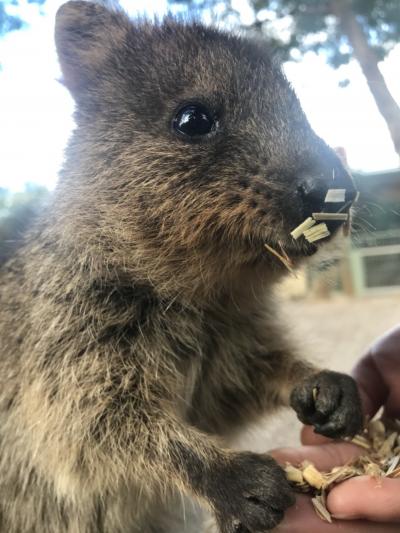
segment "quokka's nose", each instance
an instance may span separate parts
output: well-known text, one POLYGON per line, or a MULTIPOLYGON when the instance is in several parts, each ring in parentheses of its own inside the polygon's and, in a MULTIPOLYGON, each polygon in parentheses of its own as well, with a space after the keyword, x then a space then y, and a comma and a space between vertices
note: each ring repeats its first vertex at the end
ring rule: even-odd
POLYGON ((315 213, 328 213, 347 212, 350 208, 357 194, 354 184, 350 176, 343 168, 339 170, 333 170, 330 178, 321 177, 305 176, 300 182, 297 190, 302 206, 304 217, 312 216, 315 213))

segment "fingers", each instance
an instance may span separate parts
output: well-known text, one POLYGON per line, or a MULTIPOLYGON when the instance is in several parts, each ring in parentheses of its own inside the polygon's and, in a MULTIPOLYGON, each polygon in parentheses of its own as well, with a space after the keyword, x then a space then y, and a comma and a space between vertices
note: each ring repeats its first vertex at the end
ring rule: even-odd
POLYGON ((400 412, 400 393, 398 385, 400 380, 400 326, 397 326, 378 339, 370 348, 364 357, 360 359, 353 371, 353 375, 357 381, 365 410, 366 414, 373 415, 383 405, 385 405, 388 416, 397 417, 400 412))
POLYGON ((389 394, 388 387, 381 373, 381 369, 377 365, 374 357, 370 351, 368 354, 361 359, 354 368, 352 373, 358 385, 363 407, 364 413, 373 416, 382 405, 384 405, 389 394))
MULTIPOLYGON (((362 477, 354 478, 344 482, 333 489, 328 495, 327 506, 332 514, 343 519, 350 519, 361 518, 378 522, 400 522, 400 479, 378 478, 378 479, 367 476, 362 477)), ((399 523, 397 527, 400 532, 399 523)))
POLYGON ((297 448, 282 448, 269 453, 281 464, 288 462, 294 465, 299 464, 306 459, 311 462, 320 470, 329 470, 336 466, 344 464, 349 461, 353 460, 365 452, 359 447, 349 443, 337 442, 333 442, 321 445, 308 445, 297 448))
POLYGON ((302 428, 300 437, 302 445, 316 445, 330 443, 332 442, 332 440, 324 436, 315 433, 313 426, 306 425, 302 428))
POLYGON ((316 514, 310 498, 300 494, 296 500, 296 504, 286 512, 284 521, 274 530, 278 533, 379 533, 399 533, 399 524, 386 523, 384 524, 379 524, 362 520, 349 520, 344 521, 334 520, 332 524, 322 521, 316 514))

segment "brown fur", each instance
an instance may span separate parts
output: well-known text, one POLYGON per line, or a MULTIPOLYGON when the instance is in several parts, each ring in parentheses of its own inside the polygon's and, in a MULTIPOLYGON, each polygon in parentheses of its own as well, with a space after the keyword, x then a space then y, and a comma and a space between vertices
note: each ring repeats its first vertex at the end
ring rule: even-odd
POLYGON ((88 3, 67 3, 58 14, 56 40, 65 82, 77 102, 75 131, 67 149, 66 160, 51 205, 30 232, 22 249, 1 269, 0 428, 0 533, 108 532, 160 532, 165 525, 155 525, 159 506, 176 492, 194 495, 217 514, 221 529, 232 531, 219 505, 218 487, 228 476, 212 473, 238 469, 247 456, 225 449, 222 439, 236 428, 287 402, 292 386, 313 372, 308 364, 297 359, 281 326, 269 291, 284 272, 283 266, 262 247, 265 241, 275 246, 280 239, 297 263, 315 249, 289 243, 288 232, 304 219, 304 207, 297 190, 303 176, 313 174, 323 184, 331 178, 332 169, 345 180, 345 172, 335 155, 312 131, 279 67, 261 45, 196 25, 166 21, 157 26, 144 22, 132 24, 125 15, 88 3), (178 105, 191 98, 201 99, 220 113, 223 130, 210 142, 186 143, 174 136, 169 124, 178 105))

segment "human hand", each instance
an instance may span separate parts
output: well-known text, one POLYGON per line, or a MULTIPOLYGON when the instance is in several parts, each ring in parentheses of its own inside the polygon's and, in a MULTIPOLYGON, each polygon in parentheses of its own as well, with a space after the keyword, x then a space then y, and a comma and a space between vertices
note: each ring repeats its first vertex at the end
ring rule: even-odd
MULTIPOLYGON (((379 409, 384 406, 386 416, 390 418, 400 418, 400 326, 397 326, 375 341, 357 363, 352 373, 357 383, 362 401, 364 414, 374 416, 379 409)), ((304 426, 302 433, 302 444, 320 444, 330 442, 330 440, 322 436, 315 434, 312 427, 304 426)))
MULTIPOLYGON (((279 533, 399 533, 399 524, 386 519, 381 523, 358 518, 355 514, 353 519, 337 520, 335 516, 332 524, 323 521, 317 516, 309 496, 303 495, 297 495, 295 505, 288 509, 282 522, 275 531, 279 533)), ((306 445, 300 448, 288 448, 272 451, 271 455, 283 465, 287 462, 298 464, 305 460, 309 460, 320 470, 329 471, 332 467, 341 465, 356 458, 365 452, 354 444, 344 443, 335 443, 331 442, 320 445, 306 445)), ((337 508, 342 511, 341 506, 347 501, 353 502, 357 500, 358 487, 348 486, 342 495, 347 499, 337 508)), ((328 495, 328 509, 335 515, 335 509, 336 501, 330 502, 332 496, 328 495)), ((344 482, 340 487, 350 482, 344 482)))
MULTIPOLYGON (((396 327, 377 340, 360 360, 354 369, 353 374, 359 387, 365 413, 373 417, 380 407, 384 406, 386 416, 394 418, 400 416, 400 327, 396 327)), ((368 476, 361 476, 346 481, 334 487, 328 496, 327 507, 332 514, 339 518, 352 521, 357 518, 378 522, 382 531, 386 531, 382 523, 398 522, 396 531, 400 531, 400 479, 394 479, 382 478, 377 480, 368 476)), ((319 454, 323 454, 324 447, 329 440, 314 433, 311 427, 304 427, 302 434, 302 443, 308 445, 321 445, 319 454)), ((339 443, 335 446, 344 446, 339 443)))
POLYGON ((392 418, 400 417, 400 326, 397 326, 378 339, 368 350, 366 354, 360 359, 353 371, 353 375, 356 380, 359 387, 365 413, 372 416, 378 411, 382 405, 385 409, 385 415, 392 418))
MULTIPOLYGON (((398 326, 387 333, 376 341, 358 363, 353 372, 359 387, 365 412, 372 417, 380 407, 384 406, 385 416, 394 418, 400 416, 400 327, 398 326)), ((328 497, 328 507, 332 513, 344 519, 355 518, 364 518, 380 522, 396 521, 400 522, 400 479, 391 479, 385 478, 377 480, 367 476, 351 479, 334 488, 328 497)))

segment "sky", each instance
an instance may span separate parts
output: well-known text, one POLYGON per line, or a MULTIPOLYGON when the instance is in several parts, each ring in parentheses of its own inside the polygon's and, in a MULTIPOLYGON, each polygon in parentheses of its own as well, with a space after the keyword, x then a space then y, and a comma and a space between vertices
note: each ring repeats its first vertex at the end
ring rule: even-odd
MULTIPOLYGON (((16 190, 22 189, 25 182, 35 182, 53 188, 56 182, 57 174, 63 160, 63 150, 73 127, 72 113, 74 104, 67 91, 58 81, 60 74, 53 42, 54 19, 56 10, 63 2, 59 0, 48 0, 42 9, 44 15, 40 15, 38 7, 23 0, 21 12, 29 24, 27 29, 8 33, 0 42, 0 186, 16 190)), ((332 146, 345 146, 351 168, 367 172, 395 168, 399 163, 385 124, 378 111, 357 63, 353 62, 335 71, 326 64, 323 58, 309 53, 300 63, 286 63, 285 70, 299 97, 306 113, 315 131, 332 146), (338 83, 347 77, 352 82, 345 88, 340 88, 338 83)), ((398 45, 380 66, 388 86, 395 99, 400 103, 400 45, 398 45)), ((163 14, 167 11, 167 0, 122 0, 121 4, 131 13, 163 14)), ((236 0, 237 7, 242 8, 246 17, 246 0, 236 0)))

